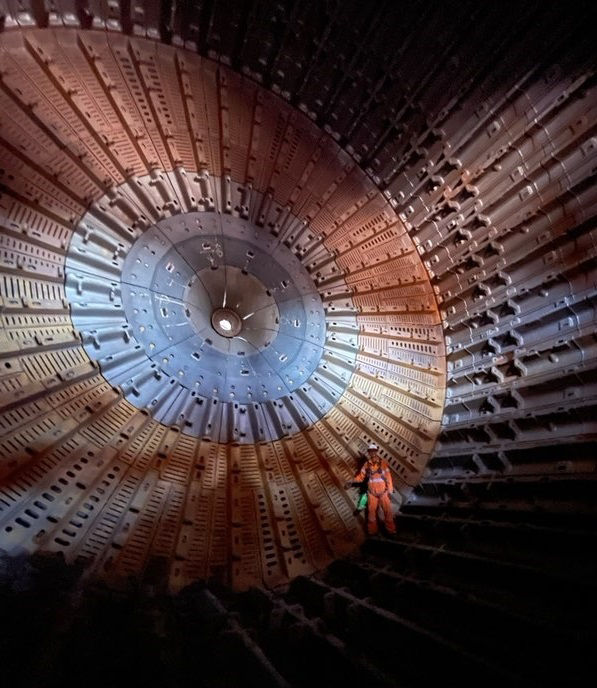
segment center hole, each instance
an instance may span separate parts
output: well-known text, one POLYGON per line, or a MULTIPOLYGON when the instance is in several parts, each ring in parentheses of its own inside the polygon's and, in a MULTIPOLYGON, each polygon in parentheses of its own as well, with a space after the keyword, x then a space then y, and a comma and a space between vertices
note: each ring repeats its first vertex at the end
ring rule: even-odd
POLYGON ((232 326, 231 322, 227 319, 223 318, 219 320, 219 324, 222 329, 226 331, 231 331, 232 327, 232 326))

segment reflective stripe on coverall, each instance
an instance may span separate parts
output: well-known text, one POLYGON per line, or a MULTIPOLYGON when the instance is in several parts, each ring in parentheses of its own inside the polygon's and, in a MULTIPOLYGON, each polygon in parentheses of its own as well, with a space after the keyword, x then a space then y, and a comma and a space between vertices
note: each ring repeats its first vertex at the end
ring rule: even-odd
POLYGON ((355 477, 353 482, 361 482, 368 476, 368 520, 367 525, 368 533, 372 535, 378 533, 377 513, 378 507, 381 506, 383 510, 385 527, 389 533, 396 533, 396 528, 393 517, 390 500, 390 495, 393 489, 393 484, 391 474, 387 462, 381 460, 377 467, 368 460, 355 477))

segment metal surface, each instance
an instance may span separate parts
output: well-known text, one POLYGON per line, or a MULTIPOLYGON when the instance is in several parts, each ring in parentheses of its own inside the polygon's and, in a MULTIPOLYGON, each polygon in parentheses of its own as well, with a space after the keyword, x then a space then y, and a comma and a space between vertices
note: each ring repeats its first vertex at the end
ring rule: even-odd
POLYGON ((580 493, 595 476, 596 403, 595 168, 596 65, 587 4, 573 8, 530 1, 510 13, 494 3, 344 3, 202 2, 120 3, 1 4, 2 211, 2 462, 2 531, 10 548, 56 548, 71 557, 84 556, 104 575, 139 574, 154 555, 172 562, 174 586, 199 576, 221 577, 241 586, 252 580, 277 581, 336 557, 352 536, 351 501, 339 487, 360 444, 374 437, 393 464, 404 497, 429 508, 464 503, 503 509, 574 509, 575 500, 561 497, 566 485, 580 493), (327 320, 324 352, 310 388, 255 407, 251 404, 212 403, 196 439, 185 433, 189 419, 166 387, 149 398, 153 419, 122 398, 132 360, 147 360, 145 349, 124 353, 134 329, 97 331, 84 345, 115 348, 112 361, 99 361, 80 346, 69 313, 84 323, 85 307, 111 284, 102 312, 121 323, 118 242, 128 245, 166 219, 193 211, 246 220, 289 248, 304 264, 321 297, 327 320), (85 213, 120 236, 79 286, 72 306, 64 296, 64 265, 72 231, 85 213), (69 504, 94 506, 99 526, 70 530, 68 505, 37 499, 60 479, 72 482, 73 463, 86 469, 86 480, 110 483, 92 504, 83 493, 68 492, 69 504), (96 453, 108 445, 121 471, 103 454, 91 466, 78 463, 79 450, 96 453), (50 507, 51 520, 36 528, 34 501, 50 507), (420 486, 411 493, 431 455, 440 420, 445 428, 420 486), (115 393, 102 375, 120 368, 123 386, 115 393), (443 413, 444 334, 448 348, 448 390, 443 413), (330 410, 316 423, 323 404, 330 410), (110 509, 123 509, 115 522, 110 509))
POLYGON ((59 551, 70 561, 85 561, 88 575, 116 585, 162 566, 174 591, 199 578, 214 578, 241 589, 256 583, 272 586, 323 566, 356 548, 363 536, 351 495, 343 487, 354 471, 359 450, 374 440, 395 474, 395 483, 405 496, 418 481, 439 432, 445 380, 443 339, 435 298, 420 259, 392 205, 348 155, 307 116, 235 71, 193 54, 115 32, 19 29, 2 33, 0 53, 3 169, 11 170, 2 190, 2 394, 0 398, 0 547, 10 552, 59 551), (212 316, 225 302, 241 318, 253 312, 235 338, 214 332, 212 316))
MULTIPOLYGON (((331 401, 309 408, 289 395, 299 387, 308 394, 326 348, 325 316, 321 297, 302 262, 277 238, 243 218, 223 218, 219 212, 186 212, 161 220, 134 239, 99 222, 92 211, 83 216, 71 240, 66 261, 66 294, 72 309, 74 326, 80 331, 89 357, 98 362, 106 380, 122 387, 129 402, 161 421, 178 422, 186 435, 202 436, 214 402, 227 405, 220 413, 232 416, 238 415, 239 404, 253 404, 254 415, 263 414, 259 404, 281 399, 283 404, 298 407, 296 412, 316 421, 330 409, 331 401), (81 301, 80 285, 93 278, 95 285, 93 300, 81 301), (220 328, 220 318, 226 316, 229 330, 220 328), (119 282, 119 290, 113 290, 114 279, 119 282), (124 342, 117 334, 127 332, 124 342)), ((287 433, 286 427, 265 425, 261 438, 274 440, 287 433)), ((343 387, 332 383, 333 392, 341 395, 350 377, 345 375, 343 387)), ((345 357, 347 371, 355 370, 355 356, 345 357)), ((253 442, 253 433, 233 438, 240 442, 253 442)), ((132 196, 126 184, 118 190, 122 197, 132 196)), ((215 426, 211 435, 217 442, 221 430, 215 426)), ((321 257, 335 265, 333 256, 322 253, 321 257)), ((150 185, 150 176, 136 182, 150 185)), ((110 202, 106 196, 97 205, 110 202)))
POLYGON ((233 338, 238 336, 241 332, 243 328, 243 318, 233 309, 223 307, 214 309, 211 316, 211 327, 220 335, 227 338, 233 338))

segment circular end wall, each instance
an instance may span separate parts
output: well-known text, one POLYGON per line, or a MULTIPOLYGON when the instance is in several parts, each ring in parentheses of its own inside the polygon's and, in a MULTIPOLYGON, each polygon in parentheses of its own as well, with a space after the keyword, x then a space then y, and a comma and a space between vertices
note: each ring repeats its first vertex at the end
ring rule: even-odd
POLYGON ((300 111, 228 68, 174 48, 117 34, 48 29, 10 32, 2 36, 0 106, 2 126, 0 401, 0 547, 10 552, 61 551, 69 561, 85 561, 90 575, 116 583, 130 577, 163 578, 175 590, 199 578, 216 578, 239 589, 254 584, 274 585, 321 567, 354 549, 363 537, 352 494, 343 489, 366 442, 377 441, 403 494, 418 482, 439 432, 445 385, 444 343, 434 294, 417 251, 392 206, 354 161, 300 111))

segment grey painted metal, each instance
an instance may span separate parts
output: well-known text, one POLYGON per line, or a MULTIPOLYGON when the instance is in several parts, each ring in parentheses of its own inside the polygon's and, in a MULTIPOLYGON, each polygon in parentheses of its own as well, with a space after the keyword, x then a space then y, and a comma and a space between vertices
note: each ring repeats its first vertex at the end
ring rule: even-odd
MULTIPOLYGON (((66 293, 71 303, 71 313, 86 350, 112 384, 121 387, 127 399, 137 407, 147 409, 156 420, 181 427, 184 433, 220 441, 252 442, 277 438, 308 427, 332 408, 348 383, 356 362, 356 310, 351 306, 350 293, 337 270, 349 309, 346 319, 350 332, 337 332, 338 315, 332 306, 326 316, 321 293, 308 272, 310 256, 294 251, 279 237, 245 218, 224 215, 216 210, 174 214, 149 223, 145 215, 130 213, 134 219, 130 226, 105 221, 105 199, 94 204, 78 224, 69 248, 66 272, 66 293), (232 336, 218 326, 223 315, 227 316, 232 336), (328 315, 333 329, 325 327, 328 315)), ((156 179, 168 180, 173 174, 161 173, 135 180, 111 195, 131 207, 138 189, 154 189, 156 179)), ((334 257, 319 248, 318 257, 334 264, 334 257)))

